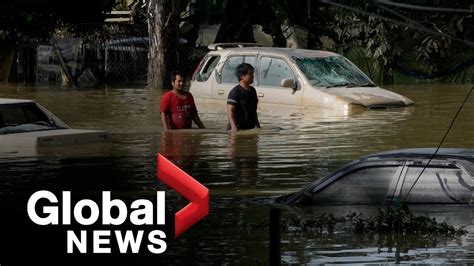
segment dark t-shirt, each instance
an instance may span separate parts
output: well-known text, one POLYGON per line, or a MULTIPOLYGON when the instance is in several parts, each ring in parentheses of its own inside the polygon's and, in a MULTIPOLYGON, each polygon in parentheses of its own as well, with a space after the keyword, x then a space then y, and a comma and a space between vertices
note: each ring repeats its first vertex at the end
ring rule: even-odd
MULTIPOLYGON (((245 89, 241 86, 237 84, 230 92, 228 96, 227 103, 235 106, 234 118, 236 122, 239 129, 251 129, 255 127, 257 116, 256 110, 257 110, 258 99, 256 91, 254 87, 250 86, 250 91, 245 89)), ((230 123, 228 127, 230 130, 230 123)))

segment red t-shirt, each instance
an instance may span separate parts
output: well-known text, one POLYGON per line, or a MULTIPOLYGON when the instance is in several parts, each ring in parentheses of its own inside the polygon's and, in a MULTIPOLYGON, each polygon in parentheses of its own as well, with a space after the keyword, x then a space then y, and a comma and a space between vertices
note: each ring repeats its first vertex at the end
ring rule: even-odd
POLYGON ((188 92, 184 92, 185 98, 181 100, 173 91, 169 91, 163 95, 160 107, 160 112, 165 113, 168 119, 169 123, 170 129, 180 129, 191 128, 192 124, 192 119, 197 113, 197 111, 192 94, 188 92))

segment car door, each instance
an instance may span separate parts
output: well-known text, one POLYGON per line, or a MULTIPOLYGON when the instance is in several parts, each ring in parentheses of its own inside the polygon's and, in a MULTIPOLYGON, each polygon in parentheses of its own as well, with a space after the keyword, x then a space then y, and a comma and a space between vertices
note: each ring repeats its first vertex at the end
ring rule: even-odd
POLYGON ((235 73, 237 66, 242 63, 247 63, 251 65, 255 68, 256 66, 256 54, 239 54, 237 55, 232 55, 227 58, 222 66, 222 68, 218 69, 218 73, 216 74, 212 84, 212 98, 221 102, 226 102, 229 93, 232 88, 239 84, 238 80, 235 73))
POLYGON ((288 63, 284 58, 266 55, 260 55, 259 58, 258 71, 256 78, 258 81, 256 85, 257 94, 261 103, 265 103, 296 106, 301 106, 302 100, 302 89, 295 73, 288 63), (290 88, 281 86, 281 81, 284 79, 292 79, 296 81, 297 89, 290 88))

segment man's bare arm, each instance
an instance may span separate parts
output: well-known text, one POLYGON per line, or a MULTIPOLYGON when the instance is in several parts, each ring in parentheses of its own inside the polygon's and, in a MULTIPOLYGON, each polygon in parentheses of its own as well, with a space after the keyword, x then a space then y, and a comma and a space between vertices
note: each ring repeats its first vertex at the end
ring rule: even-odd
POLYGON ((193 118, 193 120, 199 128, 205 128, 205 127, 201 120, 200 119, 199 115, 197 113, 193 116, 192 120, 193 118))
POLYGON ((167 115, 165 113, 161 112, 160 114, 161 118, 161 120, 164 130, 169 130, 169 125, 167 115))
POLYGON ((227 107, 227 115, 231 128, 232 131, 238 131, 237 124, 235 120, 234 115, 236 108, 234 105, 228 104, 227 107))

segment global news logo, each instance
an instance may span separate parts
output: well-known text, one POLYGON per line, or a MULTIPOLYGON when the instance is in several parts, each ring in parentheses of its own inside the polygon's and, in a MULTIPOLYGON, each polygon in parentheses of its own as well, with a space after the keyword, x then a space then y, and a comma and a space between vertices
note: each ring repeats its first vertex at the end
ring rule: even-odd
MULTIPOLYGON (((146 249, 152 254, 160 254, 166 251, 167 247, 166 239, 168 235, 162 230, 152 230, 148 232, 146 238, 144 230, 93 230, 85 230, 89 226, 99 223, 105 226, 119 226, 128 221, 135 226, 154 225, 161 226, 165 225, 165 191, 157 191, 155 202, 145 199, 138 199, 132 202, 129 207, 120 199, 112 199, 111 191, 103 191, 100 204, 90 199, 83 199, 71 206, 71 191, 62 191, 61 202, 53 192, 42 190, 31 194, 27 204, 27 212, 31 221, 38 225, 45 226, 61 225, 66 226, 73 224, 84 226, 83 230, 66 230, 67 241, 66 245, 67 253, 73 253, 77 251, 81 253, 112 253, 111 238, 115 238, 116 243, 120 253, 138 253, 143 242, 147 242, 146 249), (92 251, 88 249, 88 241, 92 241, 92 251), (118 210, 118 215, 112 215, 112 209, 118 210), (84 215, 85 209, 88 215, 84 215)), ((174 234, 175 238, 179 236, 209 213, 209 190, 160 154, 158 154, 158 178, 191 202, 176 213, 174 221, 174 234)))

